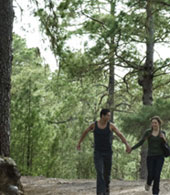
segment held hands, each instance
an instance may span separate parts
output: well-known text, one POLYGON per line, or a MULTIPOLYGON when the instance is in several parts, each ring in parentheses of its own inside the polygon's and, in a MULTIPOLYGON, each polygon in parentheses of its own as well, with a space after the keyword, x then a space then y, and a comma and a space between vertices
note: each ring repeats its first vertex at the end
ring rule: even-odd
POLYGON ((78 142, 77 149, 77 150, 81 150, 80 142, 79 144, 78 142))
POLYGON ((130 146, 129 145, 128 143, 126 146, 126 151, 129 155, 130 154, 132 150, 130 146))

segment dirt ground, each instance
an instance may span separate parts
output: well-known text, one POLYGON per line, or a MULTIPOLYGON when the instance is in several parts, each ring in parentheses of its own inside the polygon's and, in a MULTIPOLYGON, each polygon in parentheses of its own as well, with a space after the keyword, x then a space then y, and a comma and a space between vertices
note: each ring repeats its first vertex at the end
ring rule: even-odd
MULTIPOLYGON (((95 195, 95 189, 96 191, 95 184, 96 186, 95 180, 69 180, 53 178, 37 177, 30 177, 26 176, 28 177, 23 177, 22 176, 21 181, 23 185, 25 193, 25 195, 95 195)), ((152 195, 151 190, 150 192, 146 192, 144 191, 144 187, 145 181, 126 181, 113 180, 112 179, 110 188, 111 192, 110 195, 152 195)), ((168 180, 162 180, 161 182, 160 191, 161 191, 160 195, 170 195, 170 181, 168 180)))

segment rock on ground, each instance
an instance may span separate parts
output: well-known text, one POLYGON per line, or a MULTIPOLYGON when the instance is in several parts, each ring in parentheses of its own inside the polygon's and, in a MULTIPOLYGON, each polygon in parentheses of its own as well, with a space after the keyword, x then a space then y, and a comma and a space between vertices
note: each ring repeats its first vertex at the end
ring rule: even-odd
POLYGON ((21 175, 18 170, 16 164, 12 158, 8 157, 1 157, 0 155, 0 195, 22 195, 23 193, 22 185, 21 184, 20 179, 21 175))

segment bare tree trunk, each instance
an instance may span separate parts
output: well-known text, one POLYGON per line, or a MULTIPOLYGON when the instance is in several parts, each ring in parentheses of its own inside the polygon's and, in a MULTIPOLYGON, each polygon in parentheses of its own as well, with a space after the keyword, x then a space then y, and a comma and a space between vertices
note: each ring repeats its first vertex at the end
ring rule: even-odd
POLYGON ((22 185, 20 181, 20 175, 13 160, 9 158, 10 154, 10 98, 11 80, 12 58, 12 33, 14 13, 13 10, 13 0, 0 0, 0 157, 1 155, 0 164, 0 180, 4 182, 0 182, 0 194, 18 194, 23 194, 23 190, 22 185), (1 157, 5 157, 5 159, 1 157), (18 191, 22 191, 21 193, 18 191))
POLYGON ((31 133, 32 128, 31 115, 31 100, 32 102, 31 97, 31 78, 29 81, 29 94, 28 99, 29 97, 28 107, 29 105, 28 110, 29 121, 27 125, 28 125, 27 128, 27 171, 29 172, 31 171, 32 163, 32 152, 31 147, 32 143, 31 145, 32 141, 32 131, 31 133))
MULTIPOLYGON (((114 106, 115 104, 114 99, 115 83, 115 72, 114 59, 112 59, 110 60, 109 69, 109 76, 108 93, 108 97, 107 104, 111 112, 111 122, 115 121, 114 120, 114 106)), ((116 0, 112 0, 111 2, 110 0, 110 14, 114 16, 115 14, 115 12, 116 0)), ((114 31, 113 34, 111 38, 110 51, 113 52, 114 52, 114 45, 113 47, 114 39, 114 31)))
POLYGON ((9 156, 10 154, 10 143, 9 139, 10 135, 10 98, 11 78, 12 57, 11 45, 12 43, 12 31, 14 14, 13 9, 13 5, 12 7, 13 1, 11 0, 0 0, 0 155, 5 156, 9 156))
MULTIPOLYGON (((140 86, 141 85, 143 90, 143 94, 142 101, 143 99, 143 104, 147 106, 151 106, 153 101, 152 94, 153 76, 153 62, 154 44, 154 29, 153 12, 152 14, 153 10, 152 0, 147 0, 146 13, 147 17, 146 18, 146 60, 144 65, 142 68, 140 74, 139 72, 139 76, 138 81, 140 86)), ((147 175, 146 162, 146 158, 147 152, 145 147, 142 147, 141 156, 141 165, 140 178, 145 179, 147 175)))
POLYGON ((146 59, 145 63, 140 72, 139 78, 138 83, 139 81, 139 85, 141 85, 143 90, 143 104, 146 105, 152 105, 153 98, 152 97, 152 90, 153 72, 153 62, 154 44, 154 26, 153 17, 152 10, 153 12, 152 4, 152 0, 148 0, 147 3, 146 11, 147 15, 146 22, 146 59))
POLYGON ((114 92, 115 80, 114 76, 115 78, 114 69, 114 65, 110 64, 109 69, 110 70, 109 74, 109 78, 108 93, 108 98, 107 103, 109 108, 111 112, 111 122, 115 121, 114 120, 114 92))

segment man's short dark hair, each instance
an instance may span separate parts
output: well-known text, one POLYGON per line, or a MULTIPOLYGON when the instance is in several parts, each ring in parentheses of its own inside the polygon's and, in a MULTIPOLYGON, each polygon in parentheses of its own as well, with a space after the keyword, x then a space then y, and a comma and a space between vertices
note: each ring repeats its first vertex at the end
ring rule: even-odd
POLYGON ((106 108, 105 108, 101 110, 100 115, 100 119, 102 116, 103 115, 107 115, 108 112, 110 112, 110 110, 106 108))

